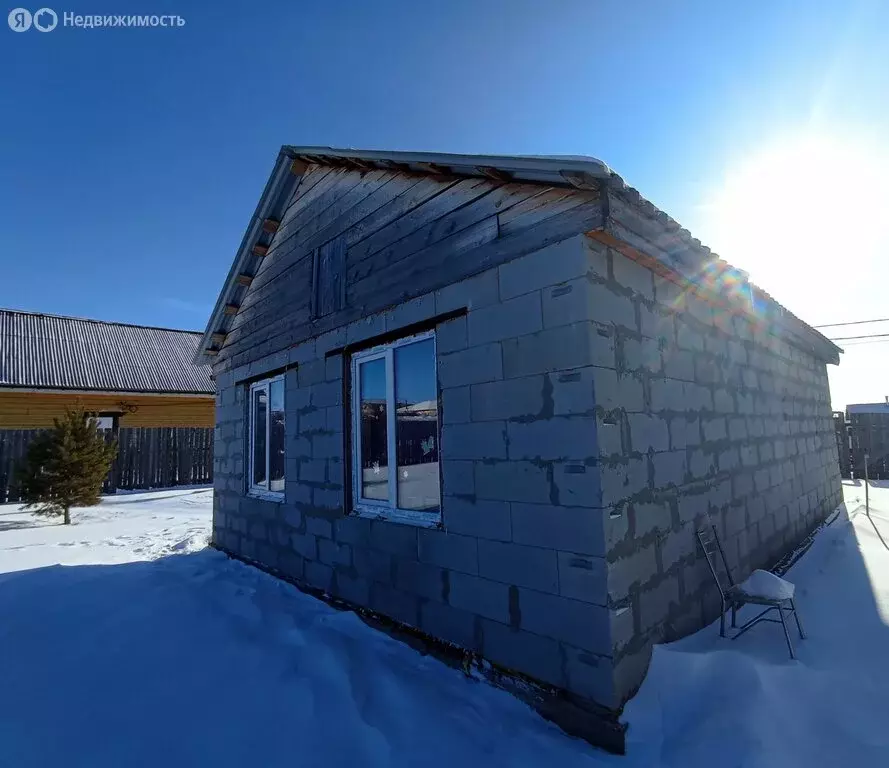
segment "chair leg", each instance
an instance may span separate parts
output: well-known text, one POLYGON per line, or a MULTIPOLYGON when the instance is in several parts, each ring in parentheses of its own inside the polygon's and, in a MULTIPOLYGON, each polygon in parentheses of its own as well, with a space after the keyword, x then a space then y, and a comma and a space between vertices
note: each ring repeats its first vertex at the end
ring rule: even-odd
POLYGON ((790 603, 795 619, 798 629, 799 634, 802 639, 806 639, 806 635, 801 625, 798 610, 793 599, 791 599, 790 603))
POLYGON ((725 631, 725 618, 726 606, 723 598, 721 603, 720 626, 720 636, 724 638, 726 636, 725 631))
POLYGON ((791 660, 792 659, 796 659, 790 636, 785 619, 784 610, 781 606, 777 606, 781 620, 782 626, 788 647, 791 660))
POLYGON ((732 602, 731 613, 732 611, 731 620, 731 625, 732 629, 737 628, 737 614, 738 606, 736 602, 732 602))

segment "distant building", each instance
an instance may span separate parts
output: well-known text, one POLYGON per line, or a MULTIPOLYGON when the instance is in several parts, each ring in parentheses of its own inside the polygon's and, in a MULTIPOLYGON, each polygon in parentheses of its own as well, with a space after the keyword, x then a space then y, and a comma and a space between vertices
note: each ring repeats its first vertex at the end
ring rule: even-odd
POLYGON ((0 503, 18 500, 14 471, 35 431, 46 428, 69 407, 80 407, 99 420, 100 426, 119 437, 120 453, 106 484, 106 492, 117 488, 152 487, 209 481, 212 477, 211 431, 214 425, 214 386, 210 370, 192 361, 201 337, 200 333, 0 309, 0 503))
POLYGON ((714 255, 596 159, 558 157, 493 157, 284 147, 252 218, 200 345, 198 360, 213 364, 218 392, 214 543, 234 555, 480 655, 503 667, 615 712, 640 684, 654 643, 696 631, 714 618, 720 602, 694 532, 712 520, 738 579, 786 554, 842 501, 826 365, 839 363, 839 349, 714 255), (283 436, 269 429, 283 421, 283 436))

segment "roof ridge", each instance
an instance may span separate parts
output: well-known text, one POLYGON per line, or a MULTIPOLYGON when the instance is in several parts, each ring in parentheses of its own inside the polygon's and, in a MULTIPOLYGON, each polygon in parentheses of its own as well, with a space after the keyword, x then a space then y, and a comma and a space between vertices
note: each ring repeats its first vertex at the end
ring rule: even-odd
POLYGON ((0 307, 0 313, 6 313, 16 315, 26 315, 34 317, 44 317, 65 320, 93 323, 103 325, 109 325, 145 329, 187 334, 202 335, 203 331, 145 325, 115 321, 102 320, 77 316, 70 316, 51 313, 5 308, 0 307))

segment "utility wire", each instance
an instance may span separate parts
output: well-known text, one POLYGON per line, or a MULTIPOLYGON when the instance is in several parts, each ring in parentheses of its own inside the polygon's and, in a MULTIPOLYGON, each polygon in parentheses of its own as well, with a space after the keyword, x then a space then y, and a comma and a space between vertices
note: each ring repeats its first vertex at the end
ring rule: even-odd
POLYGON ((844 326, 864 324, 883 322, 889 322, 889 318, 883 318, 885 319, 865 320, 837 323, 812 326, 815 328, 823 328, 844 326))
POLYGON ((839 341, 858 340, 862 339, 883 338, 889 337, 889 333, 882 334, 873 334, 857 336, 843 337, 837 337, 831 338, 828 340, 835 341, 839 341))

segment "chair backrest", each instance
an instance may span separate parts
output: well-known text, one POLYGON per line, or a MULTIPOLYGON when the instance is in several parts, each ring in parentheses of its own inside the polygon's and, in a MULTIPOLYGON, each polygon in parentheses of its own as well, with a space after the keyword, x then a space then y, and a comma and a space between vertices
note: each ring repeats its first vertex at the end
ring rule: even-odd
POLYGON ((703 527, 697 531, 697 536, 705 555, 708 565, 720 591, 725 595, 729 589, 734 584, 728 564, 714 525, 710 524, 703 527))

